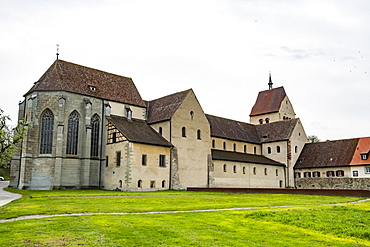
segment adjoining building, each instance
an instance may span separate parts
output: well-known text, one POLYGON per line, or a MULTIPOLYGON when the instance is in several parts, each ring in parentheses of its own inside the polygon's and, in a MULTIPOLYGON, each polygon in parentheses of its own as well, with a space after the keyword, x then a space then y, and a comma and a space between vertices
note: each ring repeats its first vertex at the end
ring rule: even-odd
POLYGON ((369 157, 370 145, 370 136, 363 138, 357 138, 306 144, 295 166, 295 180, 297 188, 312 189, 359 189, 370 190, 370 161, 369 157))
POLYGON ((298 165, 302 150, 306 150, 308 140, 300 119, 296 118, 292 105, 283 87, 273 88, 270 74, 269 90, 260 92, 250 114, 250 123, 246 123, 205 114, 193 90, 189 89, 149 101, 143 100, 131 78, 120 76, 57 59, 24 96, 24 100, 19 104, 19 119, 32 123, 32 128, 27 132, 19 152, 12 161, 10 186, 22 189, 44 189, 97 188, 111 190, 154 190, 185 189, 189 187, 289 188, 294 188, 299 181, 294 179, 294 164, 300 172, 298 165))

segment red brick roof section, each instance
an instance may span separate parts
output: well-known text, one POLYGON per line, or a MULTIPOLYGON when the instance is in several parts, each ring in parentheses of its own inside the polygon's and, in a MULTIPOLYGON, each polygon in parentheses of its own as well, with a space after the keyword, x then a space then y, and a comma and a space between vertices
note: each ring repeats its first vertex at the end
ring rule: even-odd
POLYGON ((370 148, 370 137, 362 137, 364 138, 360 138, 356 148, 355 153, 353 157, 350 165, 370 165, 370 157, 367 158, 369 159, 363 160, 362 161, 361 154, 369 154, 370 148))
POLYGON ((269 123, 267 124, 255 125, 257 132, 258 135, 260 139, 261 143, 265 143, 270 142, 286 140, 290 139, 290 138, 295 127, 300 120, 298 119, 290 119, 292 120, 287 120, 269 123))
POLYGON ((154 123, 163 121, 170 120, 175 112, 182 103, 189 92, 193 90, 190 89, 188 90, 169 95, 155 100, 149 101, 147 103, 147 123, 151 124, 154 123))
POLYGON ((254 143, 260 143, 260 139, 258 136, 254 125, 246 123, 228 119, 223 118, 210 115, 206 115, 211 127, 211 136, 216 137, 245 142, 254 143))
POLYGON ((306 144, 301 153, 294 168, 305 168, 338 167, 349 166, 354 155, 359 139, 359 138, 340 140, 306 144))
POLYGON ((155 145, 170 147, 173 145, 169 142, 151 127, 144 122, 146 121, 133 119, 130 121, 123 117, 111 115, 110 117, 107 117, 107 120, 113 124, 129 141, 139 143, 155 145))
POLYGON ((257 155, 227 151, 217 150, 212 150, 212 159, 214 160, 218 160, 231 161, 247 163, 264 164, 279 166, 286 166, 283 164, 275 161, 265 157, 261 155, 257 155))
POLYGON ((94 69, 61 60, 56 60, 51 66, 26 94, 27 95, 34 91, 65 91, 90 96, 104 99, 119 102, 145 107, 145 104, 131 78, 121 76, 94 69))
POLYGON ((279 87, 274 89, 259 92, 257 99, 251 111, 250 116, 255 116, 279 111, 282 102, 286 95, 285 91, 283 87, 279 87))

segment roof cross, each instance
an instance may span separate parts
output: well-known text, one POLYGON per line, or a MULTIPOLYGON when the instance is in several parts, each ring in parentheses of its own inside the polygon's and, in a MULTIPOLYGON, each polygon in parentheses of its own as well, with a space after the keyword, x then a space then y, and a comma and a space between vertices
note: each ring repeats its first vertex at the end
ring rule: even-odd
POLYGON ((58 61, 59 51, 59 46, 60 45, 56 44, 57 48, 57 54, 56 52, 57 58, 58 61))

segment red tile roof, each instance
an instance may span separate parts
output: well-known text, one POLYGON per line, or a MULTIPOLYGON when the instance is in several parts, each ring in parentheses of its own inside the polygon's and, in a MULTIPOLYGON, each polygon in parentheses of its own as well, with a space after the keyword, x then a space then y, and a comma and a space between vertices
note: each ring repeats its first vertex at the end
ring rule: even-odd
POLYGON ((279 87, 274 89, 259 92, 257 99, 251 111, 250 116, 255 116, 263 114, 276 112, 279 111, 282 102, 286 95, 285 91, 283 87, 279 87))
POLYGON ((34 91, 65 91, 109 100, 126 103, 139 106, 146 106, 131 78, 121 76, 94 69, 61 60, 56 60, 44 74, 25 95, 27 95, 34 91), (95 87, 95 90, 91 90, 91 87, 95 87))
POLYGON ((163 121, 170 120, 173 115, 180 105, 181 105, 185 98, 192 89, 189 89, 184 91, 172 94, 155 100, 149 101, 147 103, 147 122, 150 124, 163 121))
POLYGON ((370 158, 369 156, 367 160, 362 160, 361 155, 362 154, 369 154, 370 148, 370 137, 363 137, 365 138, 360 138, 356 148, 352 159, 350 165, 369 165, 370 163, 370 158))
POLYGON ((330 167, 337 167, 348 166, 350 165, 356 149, 357 145, 359 141, 359 138, 352 139, 340 140, 314 143, 310 143, 305 145, 294 167, 298 169, 301 168, 330 167))
POLYGON ((107 120, 113 124, 129 141, 139 143, 155 145, 170 147, 173 145, 169 142, 151 127, 144 122, 146 121, 133 119, 130 121, 123 117, 111 115, 110 117, 107 117, 107 120))

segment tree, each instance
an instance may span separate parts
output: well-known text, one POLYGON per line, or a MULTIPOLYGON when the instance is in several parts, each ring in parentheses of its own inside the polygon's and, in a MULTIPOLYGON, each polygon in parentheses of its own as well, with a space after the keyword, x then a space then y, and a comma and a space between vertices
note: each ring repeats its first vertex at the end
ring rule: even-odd
POLYGON ((309 138, 308 139, 310 143, 316 143, 322 141, 315 135, 311 135, 307 137, 309 138))
POLYGON ((30 124, 23 121, 19 122, 16 127, 12 128, 6 123, 11 120, 9 116, 4 115, 4 111, 0 108, 0 167, 8 167, 10 161, 14 156, 15 152, 16 152, 20 145, 24 135, 30 126, 30 124))

